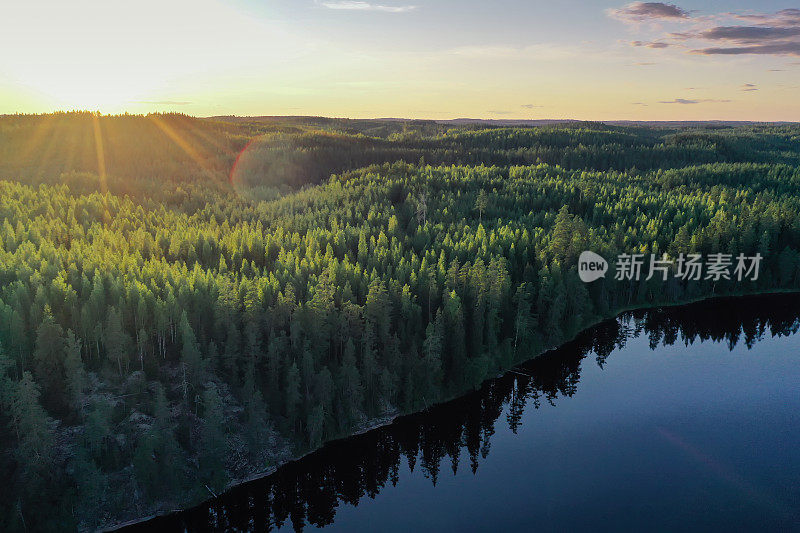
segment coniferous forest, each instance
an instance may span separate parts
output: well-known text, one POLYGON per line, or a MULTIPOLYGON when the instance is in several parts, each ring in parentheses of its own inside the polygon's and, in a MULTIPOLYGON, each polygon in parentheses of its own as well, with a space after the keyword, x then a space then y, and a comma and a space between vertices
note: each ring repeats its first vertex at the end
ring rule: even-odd
POLYGON ((303 118, 196 118, 176 114, 105 116, 89 113, 0 116, 0 472, 7 474, 0 490, 0 531, 93 529, 189 505, 339 437, 464 394, 513 365, 569 340, 584 328, 627 309, 686 302, 710 296, 800 289, 800 127, 793 125, 619 126, 585 122, 532 127, 496 127, 484 124, 303 118), (616 281, 613 261, 620 253, 675 258, 690 253, 762 256, 758 279, 687 279, 674 275, 616 281), (588 249, 612 262, 606 277, 586 284, 578 276, 578 255, 588 249))

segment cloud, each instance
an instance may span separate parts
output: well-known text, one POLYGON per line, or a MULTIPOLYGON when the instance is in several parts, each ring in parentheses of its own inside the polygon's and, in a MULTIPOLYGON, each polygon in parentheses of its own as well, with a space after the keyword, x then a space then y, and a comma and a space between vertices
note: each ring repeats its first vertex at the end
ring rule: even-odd
POLYGON ((653 62, 636 62, 638 63, 634 63, 634 65, 639 66, 649 66, 656 65, 659 63, 653 62))
POLYGON ((731 100, 723 99, 689 99, 678 98, 668 101, 660 101, 657 103, 664 104, 676 104, 689 105, 703 103, 726 103, 731 102, 731 100))
POLYGON ((693 37, 695 35, 690 32, 671 32, 666 36, 672 39, 678 41, 683 41, 693 37))
POLYGON ((540 108, 545 107, 541 105, 529 104, 522 104, 521 107, 528 109, 540 108))
POLYGON ((644 106, 648 106, 648 104, 641 102, 633 102, 632 105, 644 106))
POLYGON ((320 5, 330 9, 337 10, 364 11, 377 11, 393 13, 401 13, 415 10, 418 6, 412 5, 388 6, 389 5, 373 4, 368 2, 362 1, 340 0, 342 1, 326 1, 320 2, 320 5))
POLYGON ((759 90, 758 87, 754 84, 749 83, 745 83, 739 88, 743 91, 755 91, 759 90))
POLYGON ((662 42, 656 41, 652 42, 638 41, 633 41, 629 44, 636 47, 645 47, 653 49, 661 49, 666 48, 670 46, 670 44, 662 42))
POLYGON ((728 55, 753 55, 800 56, 800 9, 785 9, 772 13, 719 13, 706 16, 690 16, 687 11, 671 4, 635 3, 611 12, 611 16, 631 21, 675 19, 686 21, 689 26, 685 31, 665 33, 658 25, 651 25, 647 28, 650 39, 632 40, 629 44, 636 47, 657 48, 683 48, 690 54, 707 56, 728 55), (675 43, 686 43, 679 46, 675 43))
POLYGON ((691 53, 699 55, 785 55, 800 56, 800 42, 788 42, 781 43, 736 47, 712 47, 692 50, 691 53))
POLYGON ((781 10, 773 14, 756 13, 756 14, 749 13, 743 14, 729 13, 731 17, 736 19, 761 25, 778 26, 796 26, 800 25, 800 9, 792 8, 781 10))
POLYGON ((689 13, 685 10, 673 4, 669 4, 658 2, 633 2, 621 8, 607 10, 608 15, 619 20, 626 22, 642 22, 658 20, 680 20, 689 18, 689 13))
POLYGON ((739 43, 753 43, 778 39, 785 39, 800 36, 800 27, 785 27, 753 26, 720 26, 700 33, 699 37, 703 39, 714 40, 727 40, 739 43))
POLYGON ((769 72, 783 72, 786 70, 782 69, 768 69, 769 72))

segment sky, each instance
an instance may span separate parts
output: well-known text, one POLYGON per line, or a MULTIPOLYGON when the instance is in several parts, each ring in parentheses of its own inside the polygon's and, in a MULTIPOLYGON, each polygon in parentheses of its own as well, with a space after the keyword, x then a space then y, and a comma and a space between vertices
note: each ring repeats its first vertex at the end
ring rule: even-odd
POLYGON ((315 115, 360 118, 394 117, 444 119, 448 118, 630 120, 731 120, 800 121, 800 6, 771 1, 685 1, 677 3, 553 0, 224 0, 71 0, 0 0, 0 114, 82 109, 105 113, 175 111, 197 116, 228 115, 315 115))

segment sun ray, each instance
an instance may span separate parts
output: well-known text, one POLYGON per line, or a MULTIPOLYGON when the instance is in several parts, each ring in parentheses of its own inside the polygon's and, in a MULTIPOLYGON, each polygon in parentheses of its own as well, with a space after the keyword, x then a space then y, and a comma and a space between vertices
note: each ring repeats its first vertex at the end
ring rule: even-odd
POLYGON ((104 193, 108 192, 107 177, 105 159, 105 153, 103 141, 103 137, 100 125, 98 114, 92 113, 92 119, 94 136, 97 159, 97 165, 100 188, 101 192, 104 193))
POLYGON ((50 165, 61 166, 62 172, 66 167, 68 161, 63 161, 59 164, 60 158, 57 156, 60 150, 61 140, 71 138, 71 133, 68 120, 62 115, 56 115, 49 124, 47 134, 36 154, 37 167, 39 174, 44 175, 51 171, 50 165))
POLYGON ((179 135, 172 126, 171 126, 159 115, 155 114, 147 115, 159 129, 164 133, 191 158, 196 163, 203 169, 207 171, 211 171, 204 157, 188 142, 179 135))
POLYGON ((45 115, 39 120, 35 120, 36 124, 33 128, 33 132, 29 141, 25 144, 23 149, 17 156, 18 159, 25 161, 32 157, 36 152, 40 152, 45 140, 52 137, 51 132, 55 119, 55 115, 45 115))

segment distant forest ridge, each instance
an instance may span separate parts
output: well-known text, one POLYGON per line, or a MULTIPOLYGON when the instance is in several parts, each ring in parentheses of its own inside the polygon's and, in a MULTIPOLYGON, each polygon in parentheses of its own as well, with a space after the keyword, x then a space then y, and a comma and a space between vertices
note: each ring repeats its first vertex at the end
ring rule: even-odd
POLYGON ((571 169, 616 170, 671 168, 718 162, 780 162, 797 165, 800 125, 780 124, 728 123, 649 123, 633 126, 594 122, 526 122, 525 127, 511 127, 503 121, 434 121, 387 119, 361 120, 315 117, 218 117, 202 119, 180 114, 123 115, 111 116, 79 112, 42 115, 8 115, 0 117, 0 178, 26 182, 69 183, 80 187, 132 195, 162 193, 166 183, 196 182, 201 179, 225 190, 226 183, 245 187, 267 200, 282 192, 320 183, 332 174, 371 165, 398 161, 439 165, 526 165, 544 163, 571 169), (102 178, 97 184, 87 173, 102 178))
POLYGON ((305 123, 316 121, 331 121, 344 120, 356 122, 390 122, 450 124, 455 125, 473 124, 491 126, 546 126, 566 124, 597 123, 611 125, 673 127, 730 127, 752 125, 799 124, 795 121, 759 121, 737 120, 601 120, 591 121, 567 118, 557 119, 494 119, 472 118, 437 119, 386 117, 356 119, 294 115, 266 115, 256 116, 219 115, 206 118, 213 120, 222 120, 236 122, 263 122, 293 120, 305 123))

